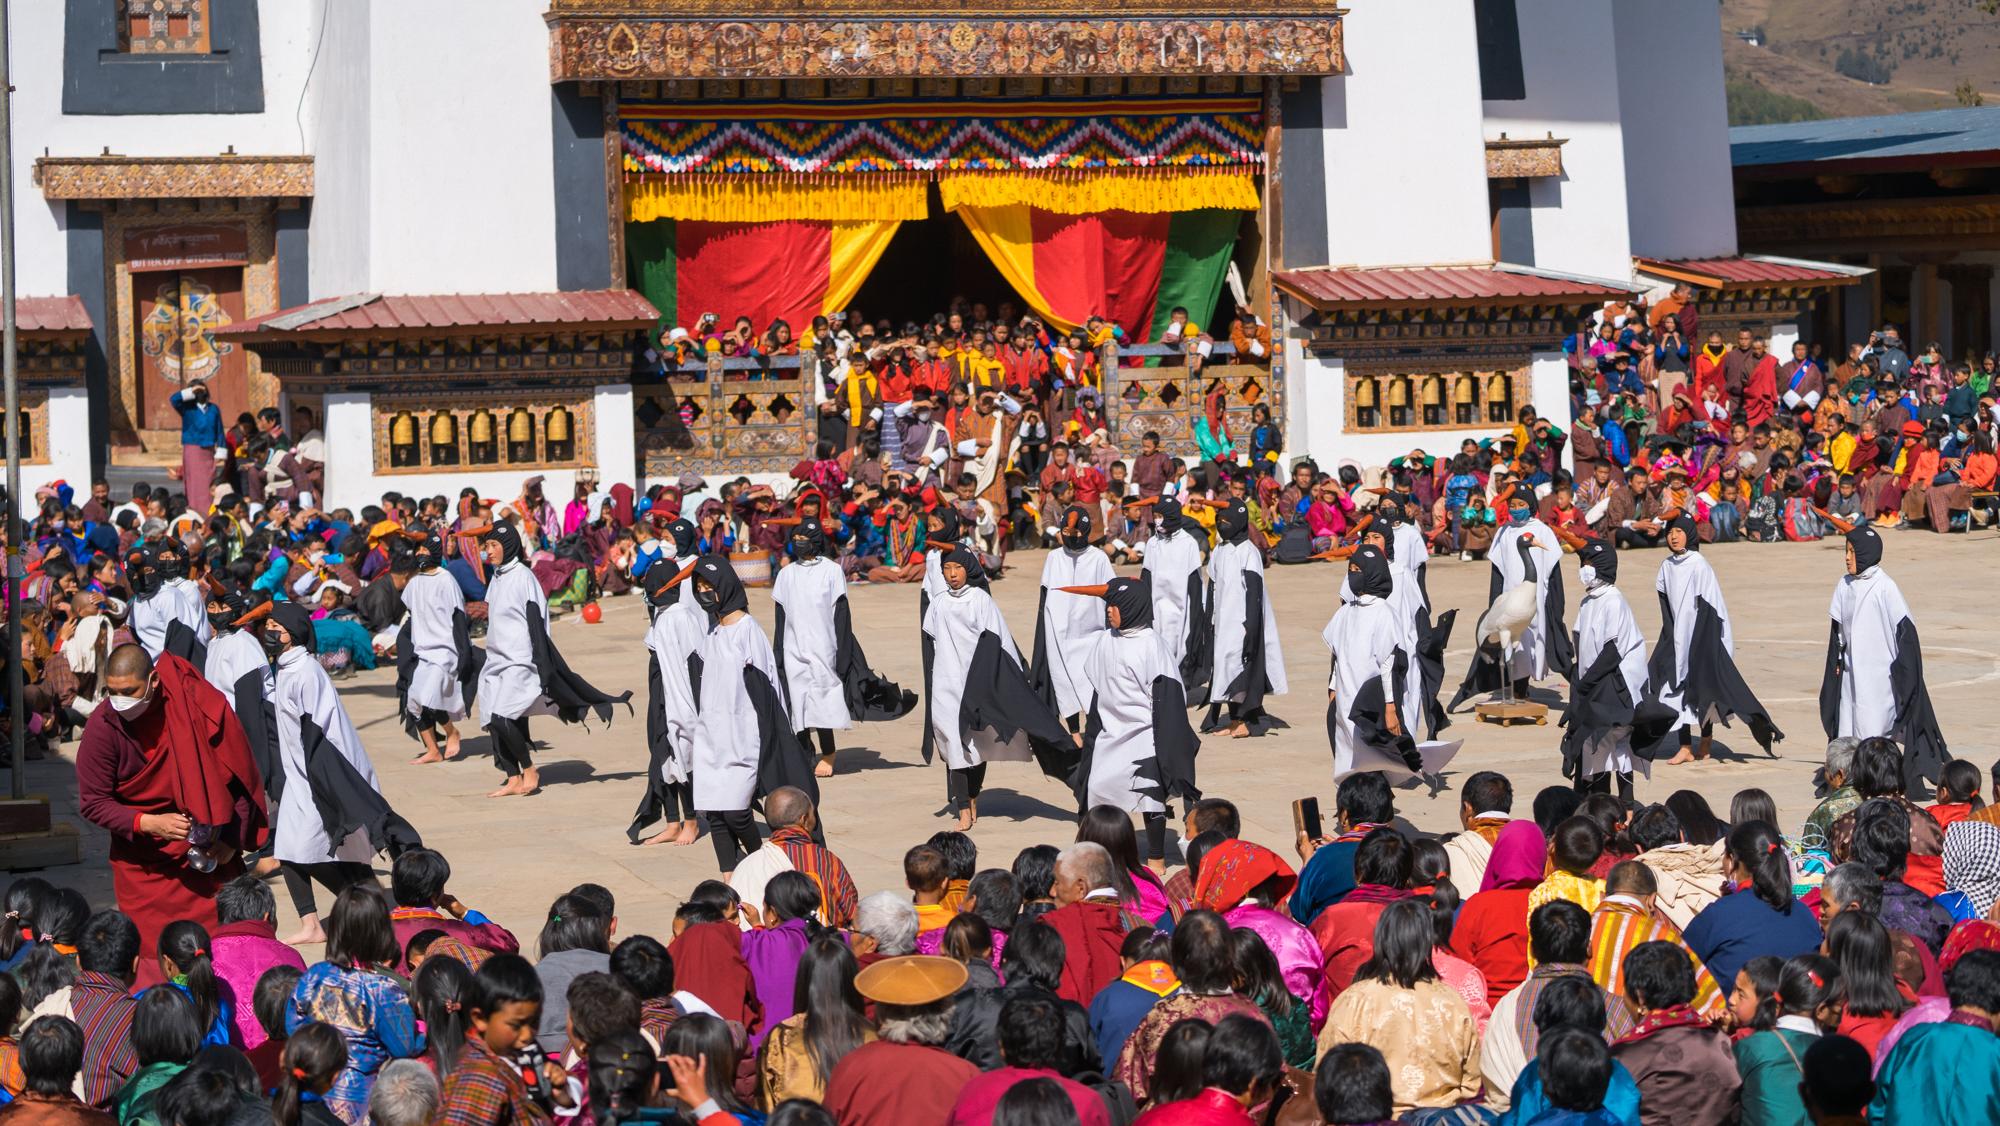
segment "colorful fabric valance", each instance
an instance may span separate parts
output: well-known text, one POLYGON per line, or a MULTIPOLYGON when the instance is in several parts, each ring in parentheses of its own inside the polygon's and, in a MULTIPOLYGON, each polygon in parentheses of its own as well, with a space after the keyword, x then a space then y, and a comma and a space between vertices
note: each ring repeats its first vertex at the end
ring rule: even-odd
POLYGON ((927 183, 923 178, 910 176, 749 176, 690 174, 631 181, 624 185, 627 221, 637 223, 663 219, 737 223, 789 220, 844 222, 892 222, 924 219, 927 215, 927 183))
POLYGON ((917 100, 801 103, 620 104, 621 138, 626 173, 642 176, 689 173, 794 174, 1152 168, 1261 168, 1264 160, 1261 102, 1255 95, 1186 98, 971 101, 934 102, 917 100))
POLYGON ((1216 210, 1258 211, 1262 200, 1253 172, 1234 168, 1166 168, 1152 169, 954 173, 942 175, 939 182, 941 202, 947 212, 969 207, 1031 206, 1041 210, 1072 215, 1087 215, 1116 209, 1140 214, 1216 210))

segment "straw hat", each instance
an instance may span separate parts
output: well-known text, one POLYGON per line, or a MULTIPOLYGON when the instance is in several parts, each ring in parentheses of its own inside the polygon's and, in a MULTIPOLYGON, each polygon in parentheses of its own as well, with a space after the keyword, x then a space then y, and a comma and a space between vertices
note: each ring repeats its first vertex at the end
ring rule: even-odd
POLYGON ((968 977, 966 966, 954 959, 938 956, 908 955, 883 959, 863 969, 856 975, 855 986, 862 996, 878 1003, 905 1006, 916 1006, 930 1004, 951 996, 964 986, 968 977))

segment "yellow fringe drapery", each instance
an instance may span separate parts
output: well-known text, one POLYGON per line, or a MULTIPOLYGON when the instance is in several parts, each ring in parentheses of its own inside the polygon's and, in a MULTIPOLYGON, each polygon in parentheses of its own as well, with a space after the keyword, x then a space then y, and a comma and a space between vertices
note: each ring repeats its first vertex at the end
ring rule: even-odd
POLYGON ((667 219, 719 222, 766 222, 788 220, 855 222, 918 220, 927 218, 927 184, 923 177, 879 174, 820 176, 692 174, 625 182, 626 221, 633 222, 667 219))
POLYGON ((1262 203, 1253 172, 1240 168, 1212 169, 1176 167, 1151 169, 1032 170, 1027 171, 943 173, 939 181, 942 205, 948 213, 966 207, 1000 207, 1024 205, 1062 214, 1091 214, 1115 210, 1142 213, 1174 212, 1210 209, 1258 210, 1262 203))

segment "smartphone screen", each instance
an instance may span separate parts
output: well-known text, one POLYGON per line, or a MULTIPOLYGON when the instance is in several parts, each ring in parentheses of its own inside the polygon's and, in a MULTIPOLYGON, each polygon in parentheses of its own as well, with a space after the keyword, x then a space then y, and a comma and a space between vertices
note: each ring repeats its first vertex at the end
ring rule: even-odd
POLYGON ((1293 804, 1295 826, 1297 830, 1304 833, 1309 840, 1318 840, 1324 837, 1318 800, 1315 796, 1297 799, 1293 804))

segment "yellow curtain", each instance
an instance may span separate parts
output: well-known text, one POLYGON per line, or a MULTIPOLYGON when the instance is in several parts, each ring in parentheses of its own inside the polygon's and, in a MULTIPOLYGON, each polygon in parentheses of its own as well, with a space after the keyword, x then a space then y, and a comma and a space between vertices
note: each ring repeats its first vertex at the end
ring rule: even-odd
POLYGON ((996 172, 945 173, 939 180, 941 202, 948 212, 967 207, 996 208, 1023 204, 1062 214, 1092 214, 1113 210, 1141 213, 1173 212, 1214 209, 1258 211, 1262 201, 1252 172, 1239 169, 1165 168, 1124 170, 1047 170, 996 172))
POLYGON ((775 175, 693 174, 625 182, 626 218, 630 223, 666 219, 720 222, 764 222, 784 220, 811 220, 839 222, 870 222, 924 219, 927 214, 926 183, 922 178, 869 174, 801 178, 775 175))
POLYGON ((829 251, 828 285, 822 313, 829 314, 844 310, 882 257, 900 224, 900 219, 860 222, 835 222, 831 225, 829 251))
POLYGON ((1078 327, 1076 323, 1057 316, 1035 282, 1034 249, 1031 207, 1025 203, 989 207, 961 205, 951 209, 964 221, 975 240, 1004 278, 1050 326, 1066 333, 1078 327))

